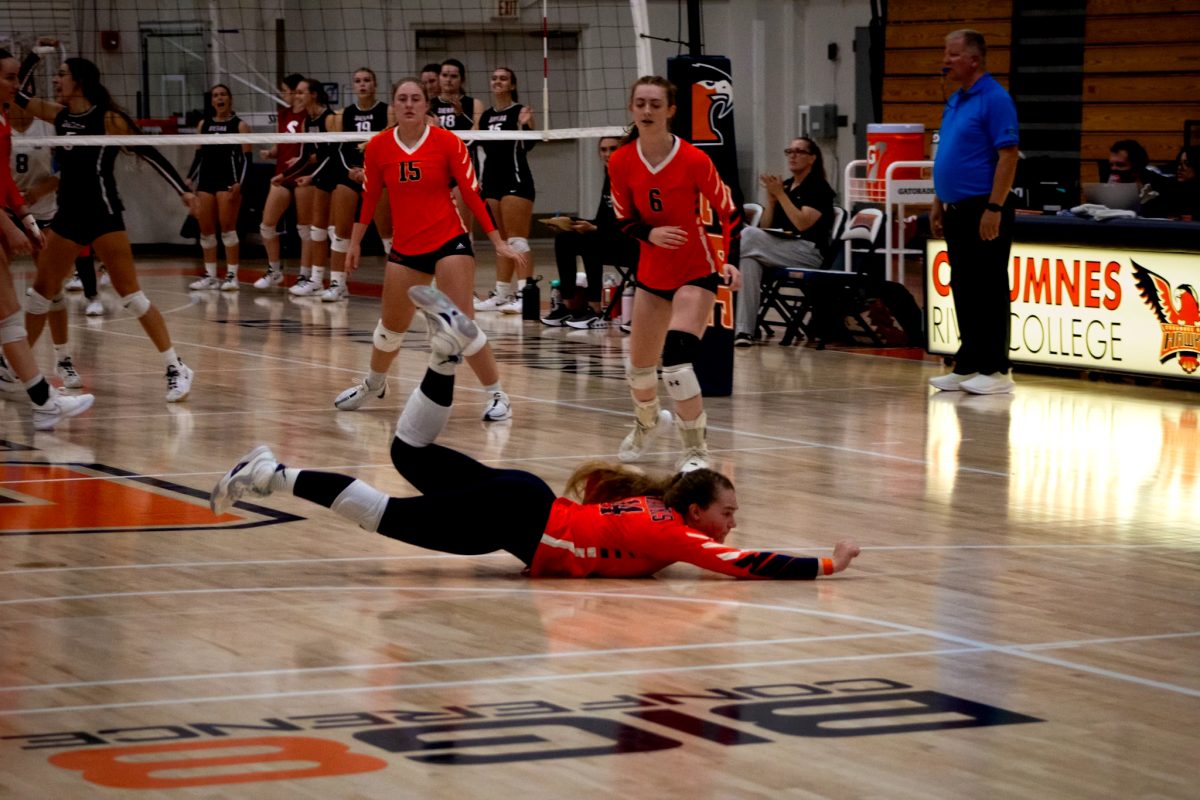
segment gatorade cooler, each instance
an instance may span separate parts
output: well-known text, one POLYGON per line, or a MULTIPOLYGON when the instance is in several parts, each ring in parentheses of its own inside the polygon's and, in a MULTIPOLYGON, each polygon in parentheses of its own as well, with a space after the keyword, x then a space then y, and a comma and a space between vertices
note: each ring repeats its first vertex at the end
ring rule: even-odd
MULTIPOLYGON (((896 161, 924 161, 924 124, 867 124, 867 190, 872 195, 877 195, 879 200, 884 199, 885 189, 884 183, 888 166, 896 161)), ((918 180, 922 178, 920 168, 906 168, 893 171, 893 177, 898 180, 918 180)))

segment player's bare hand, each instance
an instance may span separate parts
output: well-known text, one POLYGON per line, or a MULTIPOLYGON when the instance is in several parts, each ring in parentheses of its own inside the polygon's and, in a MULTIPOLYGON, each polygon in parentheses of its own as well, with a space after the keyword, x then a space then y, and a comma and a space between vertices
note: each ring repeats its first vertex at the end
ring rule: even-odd
POLYGON ((837 542, 835 546, 832 560, 834 573, 840 572, 846 569, 850 565, 851 561, 861 553, 861 549, 857 542, 852 539, 845 539, 837 542))
POLYGON ((306 175, 297 178, 294 184, 298 187, 307 186, 312 183, 312 175, 306 175))
POLYGON ((365 173, 364 169, 355 167, 357 168, 351 168, 348 172, 348 177, 352 180, 360 184, 365 182, 365 173))
POLYGON ((197 216, 199 213, 199 200, 196 194, 192 192, 185 192, 180 197, 181 200, 188 209, 191 216, 197 216))
POLYGON ((527 106, 522 106, 518 116, 518 124, 523 127, 532 125, 533 117, 533 111, 531 107, 527 106))
POLYGON ((0 221, 0 240, 7 251, 13 255, 21 255, 30 254, 33 249, 33 244, 29 237, 18 228, 5 213, 0 221))
POLYGON ((520 268, 527 265, 529 261, 529 252, 520 252, 512 248, 507 242, 501 241, 495 248, 497 256, 514 260, 520 268))
POLYGON ((571 223, 572 230, 581 233, 590 233, 598 230, 597 226, 586 220, 576 220, 571 223))
POLYGON ((359 266, 361 255, 361 246, 356 244, 351 243, 348 250, 345 255, 344 264, 344 268, 347 273, 353 273, 359 266))
POLYGON ((37 222, 30 214, 22 219, 22 225, 27 238, 32 242, 33 254, 35 255, 46 246, 45 236, 37 222))
POLYGON ((651 244, 666 249, 677 249, 687 244, 688 238, 686 230, 677 226, 663 226, 652 229, 648 238, 651 244))
POLYGON ((742 280, 740 270, 732 264, 725 263, 722 275, 725 282, 733 292, 741 290, 742 280))

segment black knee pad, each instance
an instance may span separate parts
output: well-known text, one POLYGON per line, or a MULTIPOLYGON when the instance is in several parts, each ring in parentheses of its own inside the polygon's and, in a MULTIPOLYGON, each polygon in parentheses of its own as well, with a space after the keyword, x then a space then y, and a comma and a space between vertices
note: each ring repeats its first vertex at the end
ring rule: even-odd
POLYGON ((700 343, 700 339, 693 334, 677 330, 668 330, 662 354, 662 365, 666 367, 682 364, 693 364, 697 356, 700 343))

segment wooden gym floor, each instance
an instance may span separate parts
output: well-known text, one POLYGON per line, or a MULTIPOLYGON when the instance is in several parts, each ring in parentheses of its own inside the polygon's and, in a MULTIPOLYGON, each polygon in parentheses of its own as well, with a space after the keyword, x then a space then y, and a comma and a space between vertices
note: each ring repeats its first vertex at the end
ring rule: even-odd
MULTIPOLYGON (((186 404, 166 405, 159 357, 109 292, 110 316, 88 320, 72 297, 76 361, 97 401, 92 411, 48 434, 31 432, 24 403, 0 402, 0 797, 531 797, 1194 798, 1200 774, 1196 733, 1200 723, 1200 422, 1195 392, 1022 374, 1013 397, 933 395, 925 380, 942 369, 938 360, 764 345, 736 353, 736 394, 707 401, 711 444, 742 503, 736 540, 749 546, 822 554, 840 537, 855 536, 865 549, 848 573, 814 583, 737 582, 678 565, 647 581, 526 580, 509 555, 463 558, 429 553, 353 528, 325 510, 284 495, 246 503, 217 519, 206 510, 209 488, 253 443, 268 442, 287 464, 345 471, 399 495, 411 491, 388 463, 394 418, 425 365, 424 334, 410 334, 392 375, 390 395, 357 413, 335 412, 331 399, 362 374, 378 302, 362 296, 332 307, 270 293, 188 295, 189 267, 149 261, 144 282, 197 380, 186 404)), ((453 417, 442 441, 489 462, 533 470, 557 487, 583 458, 612 457, 630 419, 619 332, 558 330, 488 314, 480 322, 492 337, 516 414, 510 423, 483 425, 478 383, 463 369, 453 417)), ((666 438, 656 466, 669 467, 678 443, 666 438)), ((446 509, 445 536, 455 535, 456 509, 446 509)), ((46 336, 39 361, 52 363, 46 336)))

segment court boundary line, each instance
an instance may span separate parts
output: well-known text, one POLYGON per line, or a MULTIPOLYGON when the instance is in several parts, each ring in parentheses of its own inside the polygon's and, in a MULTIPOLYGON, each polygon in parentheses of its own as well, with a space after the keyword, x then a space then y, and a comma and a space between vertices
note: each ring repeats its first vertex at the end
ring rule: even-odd
MULTIPOLYGON (((1015 645, 996 645, 967 637, 908 624, 844 613, 766 603, 619 592, 576 591, 518 588, 489 589, 476 586, 471 590, 484 595, 513 594, 605 598, 700 604, 793 614, 879 626, 891 630, 926 636, 957 647, 898 653, 670 667, 641 670, 624 670, 545 676, 528 676, 443 682, 263 693, 217 697, 187 698, 47 708, 0 710, 0 717, 23 716, 61 712, 267 699, 284 697, 321 696, 419 689, 543 682, 637 675, 749 668, 844 661, 861 661, 905 657, 982 652, 1006 655, 1113 680, 1191 697, 1200 697, 1200 690, 1024 650, 1015 645)), ((459 588, 428 586, 390 587, 360 587, 303 586, 138 591, 0 601, 0 606, 63 600, 123 598, 174 595, 182 596, 206 594, 314 592, 318 591, 417 592, 463 591, 459 588)))

